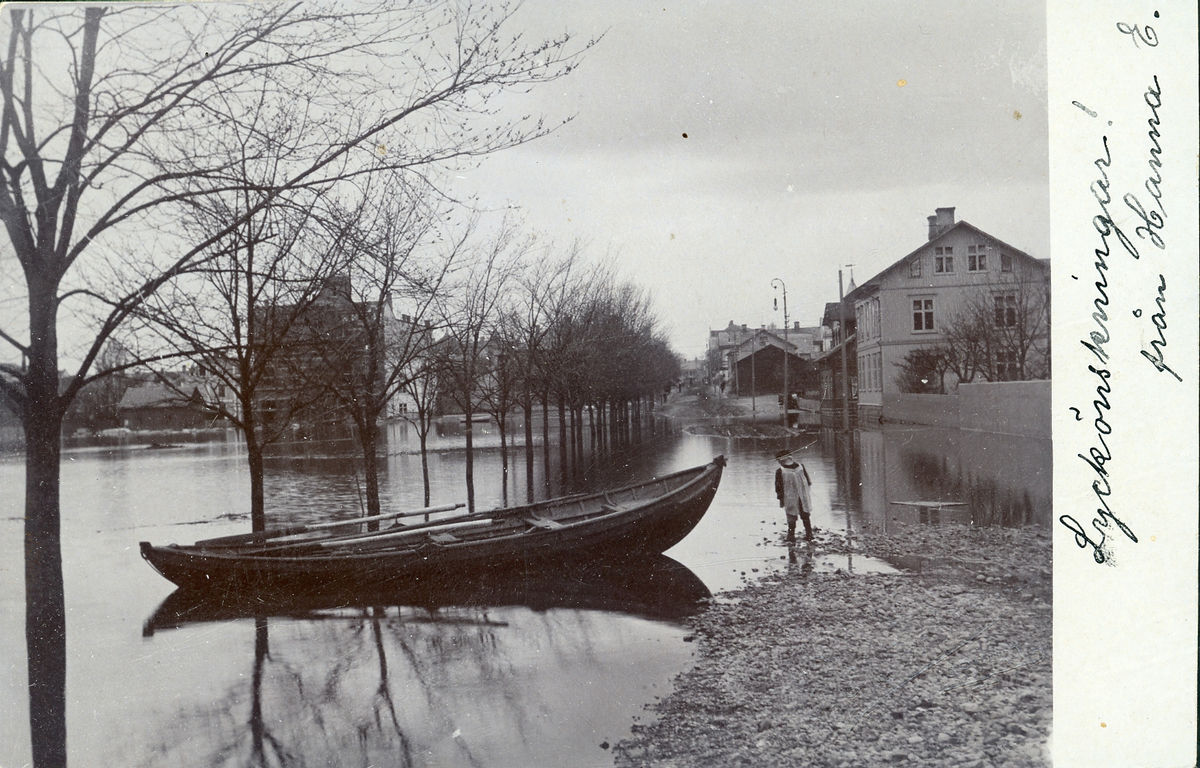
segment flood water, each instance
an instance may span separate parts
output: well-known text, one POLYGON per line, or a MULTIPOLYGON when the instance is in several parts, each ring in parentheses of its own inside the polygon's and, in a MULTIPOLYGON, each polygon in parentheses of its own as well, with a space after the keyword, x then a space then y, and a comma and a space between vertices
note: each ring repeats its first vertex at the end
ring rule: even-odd
MULTIPOLYGON (((818 430, 784 439, 733 439, 692 435, 677 424, 659 425, 639 443, 592 459, 586 476, 564 478, 552 467, 551 490, 630 482, 702 464, 723 453, 730 461, 709 512, 692 534, 646 570, 619 578, 565 575, 437 607, 379 603, 353 609, 311 605, 284 611, 182 611, 169 598, 175 589, 140 559, 137 542, 186 542, 248 530, 249 485, 242 451, 237 443, 208 442, 155 451, 139 446, 67 450, 62 467, 63 548, 68 632, 67 744, 72 766, 315 765, 393 766, 608 766, 613 762, 605 746, 628 736, 645 705, 668 692, 671 679, 690 664, 694 649, 681 618, 704 592, 720 593, 778 568, 795 567, 783 542, 784 519, 773 492, 774 451, 794 448, 812 477, 816 527, 842 532, 903 522, 1050 526, 1050 442, 927 428, 891 428, 848 436, 818 430)), ((22 766, 30 761, 22 568, 23 463, 20 455, 6 455, 0 466, 0 766, 22 766)), ((306 522, 357 514, 360 482, 352 460, 311 453, 273 459, 268 464, 267 499, 272 521, 306 522)), ((384 509, 422 507, 420 460, 400 427, 392 426, 382 484, 384 509)), ((432 504, 464 501, 464 455, 451 435, 436 440, 431 458, 432 504)), ((483 434, 476 452, 476 497, 480 508, 499 505, 504 497, 496 436, 483 434)), ((886 562, 810 554, 803 548, 799 566, 806 570, 893 571, 886 562)), ((525 498, 524 455, 511 451, 510 503, 525 498)), ((539 448, 534 483, 540 498, 546 487, 539 448)))

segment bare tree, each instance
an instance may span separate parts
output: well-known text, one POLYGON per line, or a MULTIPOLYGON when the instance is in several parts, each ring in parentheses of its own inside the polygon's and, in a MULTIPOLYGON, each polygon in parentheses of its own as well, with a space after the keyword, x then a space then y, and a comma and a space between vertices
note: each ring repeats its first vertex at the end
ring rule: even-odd
MULTIPOLYGON (((411 375, 405 383, 403 391, 412 402, 413 409, 403 414, 402 418, 414 425, 418 437, 422 468, 422 474, 425 508, 431 505, 431 493, 428 454, 428 437, 437 414, 437 404, 439 387, 438 366, 436 359, 436 347, 431 346, 418 359, 411 375)), ((431 333, 433 327, 427 326, 431 333)))
POLYGON ((473 417, 482 408, 485 377, 489 375, 491 350, 498 313, 522 253, 514 223, 506 219, 474 262, 459 272, 455 283, 439 301, 440 324, 447 332, 437 345, 443 392, 463 412, 466 446, 465 475, 469 511, 474 511, 474 488, 473 417))
POLYGON ((311 311, 302 316, 307 348, 312 349, 315 363, 296 368, 294 375, 332 392, 345 416, 353 423, 364 462, 366 510, 369 517, 381 513, 378 473, 378 423, 386 417, 389 404, 420 376, 420 361, 432 352, 432 329, 427 318, 448 271, 466 242, 471 227, 450 238, 439 230, 439 217, 423 186, 405 185, 397 178, 380 189, 366 188, 354 208, 343 213, 354 236, 346 240, 343 275, 331 285, 336 303, 322 312, 311 311), (392 302, 400 301, 411 312, 396 317, 392 302))
POLYGON ((948 371, 953 354, 949 347, 942 345, 931 347, 922 347, 912 350, 899 362, 896 377, 897 385, 901 392, 920 394, 945 394, 944 376, 948 371))
MULTIPOLYGON (((299 194, 281 197, 211 246, 211 253, 147 299, 135 312, 148 330, 160 336, 166 348, 187 356, 220 384, 202 404, 208 412, 233 424, 244 435, 251 486, 251 530, 266 530, 264 450, 282 438, 295 417, 320 397, 320 391, 293 386, 294 380, 280 374, 289 355, 294 355, 295 329, 319 298, 330 275, 339 270, 337 243, 348 235, 343 231, 330 231, 315 221, 314 206, 321 202, 306 190, 299 194)), ((256 197, 247 178, 246 187, 230 200, 215 199, 194 202, 192 214, 182 225, 202 238, 254 206, 256 197)))
POLYGON ((956 330, 955 336, 977 349, 977 369, 987 381, 1015 381, 1048 378, 1050 374, 1050 296, 1048 275, 1022 271, 1008 276, 1003 280, 971 294, 950 323, 956 330))
POLYGON ((381 167, 403 169, 474 158, 545 134, 541 121, 495 117, 489 100, 501 92, 563 76, 575 65, 568 36, 532 45, 502 30, 511 12, 461 6, 383 5, 359 13, 342 6, 253 3, 169 5, 13 7, 3 17, 9 41, 0 66, 0 218, 24 277, 28 315, 24 326, 0 329, 0 337, 25 357, 25 367, 5 367, 0 386, 23 422, 26 458, 25 568, 28 591, 26 621, 31 687, 31 723, 36 734, 33 759, 38 767, 65 764, 65 647, 59 504, 60 431, 66 408, 84 385, 107 372, 93 368, 106 342, 143 302, 289 189, 315 188, 381 167), (260 111, 256 94, 268 92, 274 116, 303 115, 305 131, 295 133, 293 161, 274 190, 222 230, 199 242, 184 242, 170 234, 177 205, 238 186, 225 174, 224 155, 207 155, 228 129, 260 111), (67 384, 59 389, 61 315, 94 318, 80 324, 67 384))

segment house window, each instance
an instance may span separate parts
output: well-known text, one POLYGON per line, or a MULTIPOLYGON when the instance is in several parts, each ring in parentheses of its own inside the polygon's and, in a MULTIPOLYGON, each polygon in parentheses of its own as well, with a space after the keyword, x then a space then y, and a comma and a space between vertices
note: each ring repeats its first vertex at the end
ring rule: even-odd
POLYGON ((982 245, 972 245, 967 247, 968 271, 987 271, 986 254, 986 246, 982 245))
POLYGON ((917 278, 921 277, 921 260, 917 258, 910 262, 910 278, 917 278))
POLYGON ((912 301, 913 307, 913 332, 934 331, 934 299, 916 299, 912 301))
POLYGON ((994 298, 995 304, 994 317, 996 326, 1003 327, 1015 327, 1017 324, 1017 306, 1016 297, 1013 293, 1012 294, 996 295, 994 298))
POLYGON ((1000 351, 996 353, 996 381, 1016 381, 1020 379, 1019 370, 1017 362, 1017 354, 1013 351, 1000 351))
POLYGON ((945 247, 935 247, 934 271, 938 274, 952 273, 954 271, 953 246, 947 246, 945 247))
POLYGON ((1010 254, 1001 253, 1000 256, 1001 272, 1008 273, 1013 272, 1013 267, 1012 258, 1010 254))

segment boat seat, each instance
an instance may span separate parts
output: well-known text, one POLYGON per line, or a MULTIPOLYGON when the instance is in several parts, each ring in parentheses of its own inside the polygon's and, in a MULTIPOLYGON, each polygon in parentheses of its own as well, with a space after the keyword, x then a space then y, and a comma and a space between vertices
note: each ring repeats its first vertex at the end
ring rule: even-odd
POLYGON ((624 506, 616 504, 603 504, 600 509, 606 513, 614 513, 625 512, 628 508, 624 506))
POLYGON ((430 539, 436 543, 441 544, 446 544, 458 542, 461 540, 449 533, 430 533, 430 539))
POLYGON ((524 518, 524 522, 532 526, 549 530, 555 530, 563 528, 564 526, 556 521, 550 519, 535 517, 524 518))

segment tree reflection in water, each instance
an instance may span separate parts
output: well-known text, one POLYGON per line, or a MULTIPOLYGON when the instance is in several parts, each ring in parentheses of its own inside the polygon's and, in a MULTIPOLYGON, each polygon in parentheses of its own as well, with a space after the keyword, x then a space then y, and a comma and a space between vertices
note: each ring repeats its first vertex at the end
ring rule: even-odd
MULTIPOLYGON (((573 598, 549 605, 542 597, 538 605, 462 606, 417 607, 383 602, 375 606, 269 608, 275 619, 226 606, 207 614, 195 605, 165 605, 147 624, 147 634, 199 620, 234 619, 187 630, 242 632, 252 624, 256 630, 251 675, 223 666, 217 669, 237 677, 217 700, 178 713, 153 729, 171 735, 144 763, 275 766, 300 765, 397 765, 402 766, 555 765, 563 755, 591 749, 599 765, 610 758, 597 744, 622 736, 618 731, 595 732, 589 723, 619 722, 628 728, 628 711, 651 699, 644 681, 663 666, 664 655, 687 657, 679 625, 627 613, 582 609, 584 601, 573 598)), ((671 581, 681 606, 707 594, 699 581, 671 581)))

